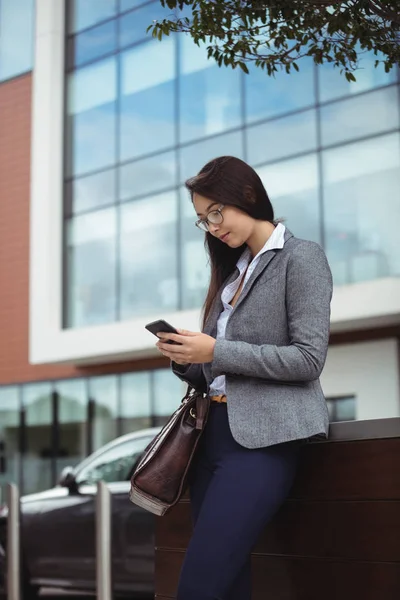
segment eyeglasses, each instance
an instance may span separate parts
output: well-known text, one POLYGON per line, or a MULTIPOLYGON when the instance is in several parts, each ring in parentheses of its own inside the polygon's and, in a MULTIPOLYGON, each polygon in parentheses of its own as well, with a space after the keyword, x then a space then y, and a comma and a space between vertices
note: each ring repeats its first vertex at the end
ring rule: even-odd
POLYGON ((220 224, 223 222, 223 218, 222 211, 225 206, 221 204, 217 209, 210 211, 204 219, 200 219, 195 222, 195 225, 202 230, 208 232, 210 224, 220 224))

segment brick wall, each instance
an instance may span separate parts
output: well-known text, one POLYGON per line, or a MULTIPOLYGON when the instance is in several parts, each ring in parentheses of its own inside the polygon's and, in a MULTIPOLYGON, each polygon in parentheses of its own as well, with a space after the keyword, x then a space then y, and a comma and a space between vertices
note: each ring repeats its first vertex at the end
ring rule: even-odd
POLYGON ((127 371, 165 366, 169 365, 163 358, 117 364, 110 364, 78 369, 72 366, 48 365, 30 365, 28 359, 29 313, 29 208, 30 186, 30 141, 31 119, 31 75, 27 74, 0 85, 0 385, 28 381, 127 371))

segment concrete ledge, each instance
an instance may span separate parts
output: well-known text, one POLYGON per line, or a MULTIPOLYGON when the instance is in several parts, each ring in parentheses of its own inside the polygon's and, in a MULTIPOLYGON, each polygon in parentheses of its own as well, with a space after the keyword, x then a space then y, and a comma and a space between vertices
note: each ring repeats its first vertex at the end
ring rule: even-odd
POLYGON ((358 421, 351 421, 335 423, 330 423, 329 442, 376 439, 400 438, 400 417, 368 420, 358 421))

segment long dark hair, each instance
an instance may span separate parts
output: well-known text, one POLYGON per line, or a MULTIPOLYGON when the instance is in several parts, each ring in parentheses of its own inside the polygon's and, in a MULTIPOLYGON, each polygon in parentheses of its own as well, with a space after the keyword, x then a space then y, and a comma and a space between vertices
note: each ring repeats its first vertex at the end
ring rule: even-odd
MULTIPOLYGON (((185 184, 190 193, 192 200, 195 192, 222 204, 235 206, 255 219, 274 222, 274 211, 261 179, 254 169, 238 158, 230 156, 222 156, 209 161, 199 172, 196 176, 187 180, 185 184)), ((231 248, 212 235, 207 231, 205 238, 205 247, 210 259, 211 269, 211 278, 203 309, 203 326, 206 321, 217 293, 225 280, 233 271, 240 256, 246 247, 246 243, 237 248, 231 248)))

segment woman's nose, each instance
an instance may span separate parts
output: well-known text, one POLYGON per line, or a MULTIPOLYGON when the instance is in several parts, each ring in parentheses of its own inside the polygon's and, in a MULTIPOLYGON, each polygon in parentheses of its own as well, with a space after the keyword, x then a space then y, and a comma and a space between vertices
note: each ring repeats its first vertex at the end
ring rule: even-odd
POLYGON ((213 235, 216 235, 220 228, 218 224, 214 224, 210 223, 208 227, 209 232, 213 235))

